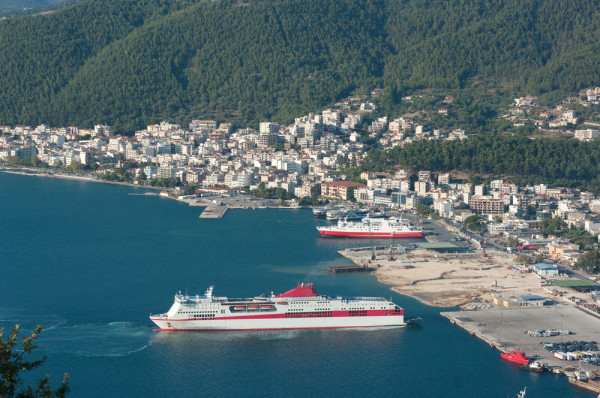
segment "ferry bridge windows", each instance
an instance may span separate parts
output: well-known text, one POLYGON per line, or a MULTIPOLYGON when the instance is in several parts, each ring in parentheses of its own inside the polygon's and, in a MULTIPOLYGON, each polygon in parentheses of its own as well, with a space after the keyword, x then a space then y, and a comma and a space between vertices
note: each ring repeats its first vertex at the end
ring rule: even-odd
POLYGON ((213 314, 195 314, 193 318, 199 320, 211 320, 215 318, 215 315, 213 314))

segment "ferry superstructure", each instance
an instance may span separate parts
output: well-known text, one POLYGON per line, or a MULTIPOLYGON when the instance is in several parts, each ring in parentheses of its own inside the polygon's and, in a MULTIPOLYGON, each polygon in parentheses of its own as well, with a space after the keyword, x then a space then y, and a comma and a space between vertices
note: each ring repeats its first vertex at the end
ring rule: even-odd
POLYGON ((339 220, 336 226, 321 226, 316 228, 322 236, 345 237, 372 238, 418 238, 423 237, 423 232, 406 221, 399 218, 372 218, 368 217, 358 221, 351 221, 343 219, 339 220))
POLYGON ((209 287, 204 296, 191 296, 176 294, 174 302, 167 313, 149 316, 161 331, 229 331, 345 328, 404 326, 404 310, 386 298, 372 297, 337 297, 318 295, 312 283, 301 283, 295 288, 280 294, 268 296, 264 295, 252 298, 230 298, 213 296, 213 286, 209 287))

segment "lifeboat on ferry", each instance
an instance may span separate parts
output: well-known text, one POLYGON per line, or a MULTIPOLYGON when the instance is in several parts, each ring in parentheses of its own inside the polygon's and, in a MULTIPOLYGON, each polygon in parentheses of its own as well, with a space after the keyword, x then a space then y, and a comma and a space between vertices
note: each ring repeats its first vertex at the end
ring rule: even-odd
POLYGON ((234 310, 245 310, 246 308, 246 306, 234 306, 234 310))
POLYGON ((265 310, 266 309, 271 309, 272 307, 272 305, 263 305, 262 304, 261 309, 265 310))
POLYGON ((246 307, 248 308, 246 309, 251 310, 257 310, 259 307, 256 305, 251 305, 246 307))

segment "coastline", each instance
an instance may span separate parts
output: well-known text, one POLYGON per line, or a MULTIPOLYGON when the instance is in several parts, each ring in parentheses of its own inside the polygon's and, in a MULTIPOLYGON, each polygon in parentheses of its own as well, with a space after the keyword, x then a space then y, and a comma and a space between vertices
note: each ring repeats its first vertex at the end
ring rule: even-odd
POLYGON ((371 260, 371 250, 358 251, 345 249, 338 253, 361 266, 368 265, 376 268, 374 274, 380 283, 391 286, 394 291, 414 298, 427 305, 437 307, 449 307, 471 305, 472 309, 489 307, 495 296, 530 294, 548 295, 548 291, 543 288, 541 279, 530 273, 522 273, 510 268, 512 255, 489 249, 484 257, 479 253, 462 253, 444 254, 422 249, 418 249, 403 253, 390 253, 386 250, 375 252, 376 259, 371 260))
MULTIPOLYGON (((268 204, 269 200, 260 199, 257 203, 246 203, 233 197, 231 198, 220 198, 219 202, 223 202, 223 204, 216 204, 213 197, 196 197, 192 198, 179 196, 167 195, 160 195, 161 198, 174 200, 185 203, 192 207, 206 207, 200 218, 220 218, 225 214, 227 209, 253 209, 260 208, 298 209, 302 207, 286 206, 274 206, 268 204), (217 216, 207 214, 212 212, 217 213, 217 216), (205 216, 202 216, 206 210, 209 210, 205 216), (219 211, 220 207, 225 210, 219 211), (236 203, 227 203, 231 201, 236 203)), ((29 167, 0 165, 0 172, 10 174, 47 178, 55 178, 89 182, 101 183, 125 186, 147 190, 153 190, 159 192, 166 189, 162 187, 155 187, 124 182, 103 180, 99 178, 74 174, 66 174, 54 171, 29 167)))
MULTIPOLYGON (((549 294, 540 287, 540 279, 532 274, 523 274, 505 269, 512 257, 507 253, 489 250, 487 257, 472 253, 444 254, 421 249, 408 253, 390 256, 388 253, 378 252, 376 260, 370 261, 371 251, 361 251, 343 250, 338 253, 360 266, 368 264, 377 268, 373 273, 381 284, 390 286, 393 291, 413 298, 427 305, 435 307, 448 307, 459 306, 474 302, 488 303, 492 301, 492 294, 511 292, 523 294, 549 294), (492 286, 496 280, 496 286, 492 286)), ((0 166, 0 172, 28 176, 67 179, 81 181, 102 183, 148 189, 158 191, 162 189, 123 182, 109 181, 81 175, 46 172, 42 169, 11 166, 0 166)), ((266 207, 259 203, 244 203, 238 200, 234 203, 217 204, 210 198, 180 198, 172 196, 160 196, 186 203, 190 206, 206 207, 201 218, 220 218, 226 213, 226 209, 245 209, 266 207)), ((267 206, 274 208, 290 208, 282 206, 267 206)))
POLYGON ((148 189, 156 190, 160 190, 160 188, 145 186, 124 182, 103 180, 98 178, 74 174, 66 174, 58 172, 44 172, 44 169, 40 169, 14 166, 0 166, 0 172, 11 174, 28 176, 50 178, 68 179, 81 181, 102 183, 148 189))
MULTIPOLYGON (((483 257, 481 252, 461 254, 444 254, 424 250, 390 253, 387 247, 376 252, 376 259, 370 261, 377 269, 373 274, 382 285, 391 286, 392 290, 415 299, 428 306, 439 308, 475 303, 479 306, 489 303, 494 293, 501 292, 519 294, 520 286, 517 282, 530 283, 547 297, 549 292, 541 287, 541 279, 531 274, 523 276, 516 271, 504 267, 514 259, 510 253, 486 249, 487 256, 483 257), (495 289, 492 284, 495 279, 498 283, 495 289)), ((499 308, 491 310, 479 307, 477 313, 454 312, 440 315, 454 325, 459 326, 472 335, 502 351, 508 351, 513 348, 524 348, 528 354, 534 353, 556 367, 572 365, 543 356, 544 352, 540 350, 533 350, 534 343, 540 343, 530 338, 531 342, 508 337, 507 329, 512 328, 515 335, 523 336, 524 326, 513 326, 522 320, 516 318, 520 310, 514 311, 514 320, 507 314, 513 310, 505 310, 502 326, 498 326, 501 312, 499 308), (468 323, 468 317, 479 321, 468 323), (498 331, 503 332, 500 339, 498 331), (498 323, 492 323, 495 318, 498 323)), ((21 171, 6 170, 0 166, 0 171, 11 174, 68 179, 82 181, 102 182, 117 185, 123 185, 160 191, 160 188, 146 187, 133 184, 107 181, 84 176, 47 174, 42 172, 32 173, 21 171)), ((531 324, 531 329, 557 327, 556 317, 551 314, 552 309, 547 308, 542 310, 527 310, 532 314, 550 315, 554 320, 544 324, 541 320, 531 324)), ((339 253, 361 265, 370 260, 371 250, 360 252, 339 253)), ((197 203, 200 199, 182 199, 171 196, 169 199, 187 202, 191 206, 205 206, 197 203)), ((578 329, 575 339, 588 338, 578 329)), ((568 305, 570 311, 579 312, 574 305, 568 305)), ((201 198, 208 205, 212 201, 208 198, 201 198)), ((571 315, 564 311, 565 320, 571 315)), ((216 206, 226 208, 237 208, 232 206, 216 206)), ((246 209, 253 207, 251 203, 246 209)))
MULTIPOLYGON (((495 296, 530 294, 548 295, 553 292, 542 286, 542 280, 532 273, 521 273, 509 267, 514 260, 511 254, 493 249, 486 249, 485 257, 480 253, 457 253, 449 254, 420 249, 408 252, 391 254, 383 250, 377 251, 375 260, 370 260, 371 250, 358 251, 345 249, 337 252, 359 266, 369 265, 376 268, 373 274, 381 284, 390 286, 393 291, 413 298, 426 305, 445 308, 465 305, 469 309, 482 309, 489 308, 495 296)), ((206 207, 199 218, 221 218, 228 209, 275 208, 295 209, 298 207, 274 206, 266 206, 262 203, 246 203, 242 200, 229 198, 231 202, 216 203, 212 198, 185 198, 161 195, 161 197, 185 203, 193 207, 206 207)), ((49 172, 42 169, 1 165, 0 172, 36 177, 57 178, 125 186, 159 191, 163 188, 145 186, 124 182, 108 181, 87 176, 49 172)))

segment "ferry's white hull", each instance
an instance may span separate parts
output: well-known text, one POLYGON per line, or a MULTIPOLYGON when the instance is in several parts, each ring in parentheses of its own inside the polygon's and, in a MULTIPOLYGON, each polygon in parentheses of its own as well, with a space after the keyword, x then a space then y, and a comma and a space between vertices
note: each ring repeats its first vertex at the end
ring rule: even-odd
POLYGON ((284 293, 268 297, 264 295, 252 298, 229 299, 225 297, 214 297, 210 286, 204 296, 184 296, 177 293, 173 304, 167 313, 150 316, 150 320, 158 326, 158 330, 171 331, 235 331, 345 328, 367 328, 404 325, 404 310, 392 302, 380 297, 335 297, 318 295, 311 283, 301 283, 296 288, 284 293))
POLYGON ((307 329, 351 328, 401 326, 405 325, 403 315, 397 315, 393 316, 380 316, 317 318, 278 318, 262 319, 190 320, 159 319, 150 318, 157 325, 159 330, 168 331, 225 331, 266 330, 307 329))
POLYGON ((322 236, 335 237, 377 238, 419 238, 423 237, 423 232, 413 226, 409 223, 397 218, 383 219, 385 218, 365 218, 360 221, 356 222, 349 221, 344 219, 340 220, 336 226, 322 226, 316 228, 322 236))

